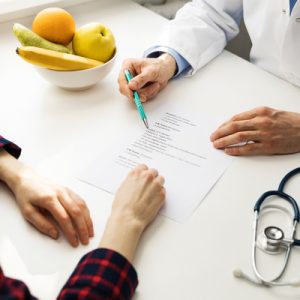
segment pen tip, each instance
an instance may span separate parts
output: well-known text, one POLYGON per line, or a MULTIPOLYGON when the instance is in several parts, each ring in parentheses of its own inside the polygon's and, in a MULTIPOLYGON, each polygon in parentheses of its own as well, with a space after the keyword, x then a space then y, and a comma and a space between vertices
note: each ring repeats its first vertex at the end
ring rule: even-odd
POLYGON ((145 125, 147 129, 149 129, 149 125, 147 119, 143 119, 145 125))

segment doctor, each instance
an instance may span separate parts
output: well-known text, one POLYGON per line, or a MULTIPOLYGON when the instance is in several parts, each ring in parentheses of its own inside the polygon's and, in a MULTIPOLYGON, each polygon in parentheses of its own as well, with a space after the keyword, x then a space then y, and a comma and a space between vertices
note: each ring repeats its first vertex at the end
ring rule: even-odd
MULTIPOLYGON (((174 20, 170 21, 158 45, 153 47, 145 52, 145 58, 139 59, 129 59, 124 62, 119 77, 120 92, 132 100, 132 90, 137 90, 144 102, 152 98, 165 87, 170 79, 182 75, 188 76, 194 74, 201 68, 215 57, 220 54, 228 42, 238 34, 241 16, 244 15, 244 20, 252 42, 252 47, 250 57, 251 62, 295 85, 300 86, 300 1, 294 0, 193 0, 179 10, 174 20), (136 77, 128 85, 124 76, 124 71, 128 67, 136 77)), ((294 153, 300 151, 300 114, 293 112, 282 111, 266 107, 260 107, 237 115, 221 125, 211 136, 211 140, 216 148, 223 149, 227 154, 234 155, 277 154, 294 153), (235 147, 227 147, 233 144, 245 142, 245 146, 235 147), (255 143, 246 143, 253 140, 255 143)))

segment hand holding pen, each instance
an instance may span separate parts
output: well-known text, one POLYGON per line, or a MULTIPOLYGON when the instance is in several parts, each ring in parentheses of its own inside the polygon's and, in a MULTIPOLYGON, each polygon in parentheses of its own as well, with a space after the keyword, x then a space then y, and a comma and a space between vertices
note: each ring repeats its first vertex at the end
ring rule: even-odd
MULTIPOLYGON (((135 91, 133 91, 133 93, 134 101, 138 110, 139 114, 147 129, 149 129, 149 127, 147 117, 144 111, 144 109, 140 99, 139 94, 135 91)), ((128 69, 127 69, 124 71, 126 79, 128 83, 132 80, 133 76, 132 75, 128 69)))
POLYGON ((134 90, 138 92, 142 103, 154 98, 158 93, 166 87, 168 82, 175 74, 177 70, 176 60, 170 55, 165 53, 156 58, 134 58, 126 59, 123 63, 119 75, 118 79, 119 89, 120 93, 129 98, 133 100, 132 91, 134 90), (133 75, 134 75, 134 79, 128 84, 128 83, 124 75, 124 70, 128 68, 133 75))

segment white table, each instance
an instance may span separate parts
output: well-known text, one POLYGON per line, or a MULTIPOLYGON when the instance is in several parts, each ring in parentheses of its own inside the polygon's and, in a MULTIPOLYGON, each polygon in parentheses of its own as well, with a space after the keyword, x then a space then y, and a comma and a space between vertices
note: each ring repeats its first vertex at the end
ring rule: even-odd
MULTIPOLYGON (((75 179, 76 172, 96 155, 109 146, 131 126, 143 126, 133 105, 119 94, 116 81, 122 60, 128 57, 139 57, 148 46, 154 43, 166 20, 130 1, 121 0, 107 1, 101 0, 68 8, 75 18, 78 26, 93 21, 101 21, 111 28, 115 35, 118 45, 118 59, 114 70, 107 78, 92 89, 81 92, 69 92, 52 86, 39 77, 32 67, 19 59, 14 52, 17 42, 11 34, 12 21, 0 25, 0 47, 1 61, 0 65, 1 91, 0 103, 1 111, 0 126, 1 134, 21 145, 23 149, 22 160, 34 166, 52 178, 67 185, 84 197, 91 210, 97 234, 88 247, 71 248, 63 237, 56 242, 40 234, 24 221, 17 208, 12 196, 3 185, 0 190, 0 262, 7 275, 19 278, 27 282, 33 294, 43 299, 53 299, 82 255, 98 245, 113 197, 75 179)), ((300 290, 292 288, 271 289, 255 287, 234 278, 231 271, 237 266, 251 273, 250 251, 251 247, 253 207, 256 200, 264 191, 276 188, 282 176, 291 169, 299 165, 300 153, 295 155, 264 157, 245 157, 237 158, 194 213, 183 225, 159 216, 144 235, 135 262, 140 281, 135 298, 144 300, 249 299, 299 299, 300 290)), ((229 53, 225 52, 193 77, 172 81, 156 99, 144 106, 151 119, 151 111, 156 109, 162 102, 168 101, 170 105, 181 103, 183 107, 212 114, 223 114, 226 119, 234 114, 257 106, 266 105, 287 110, 299 111, 299 89, 267 73, 229 53)), ((289 277, 299 277, 300 253, 296 249, 292 255, 293 264, 289 265, 289 277)), ((295 181, 289 186, 289 190, 296 199, 300 197, 295 181)), ((33 17, 17 20, 28 27, 33 17)))

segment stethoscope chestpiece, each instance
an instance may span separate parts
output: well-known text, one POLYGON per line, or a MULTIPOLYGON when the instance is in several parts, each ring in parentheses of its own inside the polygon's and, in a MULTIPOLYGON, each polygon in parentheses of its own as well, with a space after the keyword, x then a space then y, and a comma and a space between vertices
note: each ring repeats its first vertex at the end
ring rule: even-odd
POLYGON ((260 249, 269 254, 277 254, 281 253, 287 249, 287 247, 292 243, 289 241, 284 239, 284 234, 283 230, 278 227, 274 226, 270 226, 266 227, 261 235, 259 235, 257 245, 260 249))

